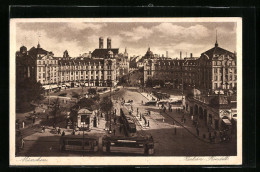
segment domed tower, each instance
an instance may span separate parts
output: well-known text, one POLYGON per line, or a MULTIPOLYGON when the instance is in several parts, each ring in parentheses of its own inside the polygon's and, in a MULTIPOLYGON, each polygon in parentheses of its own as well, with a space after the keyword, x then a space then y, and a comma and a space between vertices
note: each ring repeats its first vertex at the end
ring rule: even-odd
POLYGON ((111 49, 111 38, 109 36, 107 39, 107 49, 111 49))
POLYGON ((27 48, 25 46, 21 46, 20 49, 20 53, 24 54, 25 53, 27 52, 27 48))
POLYGON ((67 50, 65 50, 63 54, 64 59, 65 58, 69 57, 69 55, 67 50))
POLYGON ((104 37, 100 37, 99 40, 99 49, 103 49, 103 41, 104 43, 103 38, 104 37))

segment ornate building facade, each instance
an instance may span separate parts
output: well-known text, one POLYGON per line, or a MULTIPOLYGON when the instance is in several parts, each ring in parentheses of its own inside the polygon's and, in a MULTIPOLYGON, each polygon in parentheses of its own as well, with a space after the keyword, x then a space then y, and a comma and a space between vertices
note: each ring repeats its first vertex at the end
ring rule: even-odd
POLYGON ((54 54, 45 50, 40 47, 40 44, 38 44, 37 48, 33 47, 28 51, 24 45, 16 54, 17 77, 32 77, 43 85, 51 85, 56 84, 57 87, 62 84, 68 83, 72 86, 76 83, 80 83, 89 86, 115 86, 117 82, 116 79, 116 60, 110 50, 105 54, 105 58, 99 58, 93 59, 87 58, 77 59, 69 57, 68 53, 66 50, 63 57, 54 57, 54 54))
MULTIPOLYGON (((196 88, 204 92, 209 93, 215 93, 221 91, 231 91, 232 89, 236 89, 237 85, 236 60, 236 53, 233 53, 218 46, 218 43, 216 42, 214 47, 207 51, 201 54, 200 58, 195 58, 191 55, 189 58, 181 59, 169 59, 147 58, 144 59, 144 83, 146 83, 148 79, 161 80, 165 82, 171 82, 175 88, 179 88, 183 86, 184 89, 189 88, 196 88)), ((151 52, 149 47, 145 57, 151 57, 153 53, 151 52)))

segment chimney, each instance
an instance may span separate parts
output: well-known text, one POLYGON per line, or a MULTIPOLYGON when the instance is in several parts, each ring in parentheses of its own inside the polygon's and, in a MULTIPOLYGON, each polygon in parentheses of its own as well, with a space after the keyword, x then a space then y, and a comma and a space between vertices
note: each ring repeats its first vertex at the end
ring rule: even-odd
POLYGON ((90 50, 89 52, 89 58, 92 58, 91 54, 92 55, 90 50))
POLYGON ((192 53, 190 53, 190 58, 192 58, 192 53))
POLYGON ((168 59, 168 51, 166 51, 166 56, 168 59))
POLYGON ((182 52, 180 50, 180 59, 182 59, 182 52))

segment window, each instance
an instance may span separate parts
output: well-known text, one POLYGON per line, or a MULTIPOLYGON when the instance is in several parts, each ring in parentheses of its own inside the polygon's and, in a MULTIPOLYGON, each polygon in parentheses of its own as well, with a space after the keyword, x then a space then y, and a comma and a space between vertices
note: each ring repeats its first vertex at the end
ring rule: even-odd
POLYGON ((216 82, 218 80, 218 76, 216 74, 215 79, 216 82))
POLYGON ((38 61, 38 64, 41 64, 41 61, 38 61))
POLYGON ((218 71, 218 69, 216 68, 214 68, 214 73, 217 73, 218 71))
POLYGON ((39 72, 41 72, 41 67, 39 67, 39 72))
POLYGON ((232 75, 230 75, 230 80, 232 80, 232 75))
POLYGON ((227 74, 228 73, 228 69, 226 67, 225 69, 225 73, 227 74))

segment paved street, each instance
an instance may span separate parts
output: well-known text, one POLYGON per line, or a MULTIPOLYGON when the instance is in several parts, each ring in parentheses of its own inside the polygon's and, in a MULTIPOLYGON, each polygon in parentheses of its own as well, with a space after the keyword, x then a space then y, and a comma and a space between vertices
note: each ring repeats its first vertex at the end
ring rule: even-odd
MULTIPOLYGON (((132 106, 133 110, 133 115, 136 116, 137 128, 137 133, 144 132, 152 135, 155 143, 155 156, 219 156, 217 155, 225 156, 236 155, 236 143, 235 139, 227 143, 219 143, 216 138, 216 143, 210 143, 208 139, 202 137, 203 133, 207 134, 207 129, 201 125, 200 130, 200 136, 197 138, 195 127, 193 126, 189 116, 185 114, 186 121, 185 124, 181 123, 181 119, 184 113, 174 111, 169 113, 167 109, 165 113, 157 106, 145 106, 144 103, 148 101, 151 97, 145 93, 141 93, 134 89, 121 88, 121 90, 113 94, 112 97, 117 114, 117 120, 120 114, 121 103, 122 97, 126 102, 129 100, 133 100, 132 106), (143 114, 149 123, 149 128, 143 119, 141 121, 139 114, 143 114), (147 115, 149 110, 152 115, 147 115), (137 107, 139 112, 137 115, 137 107), (174 120, 176 124, 172 124, 174 120)), ((23 130, 22 133, 25 141, 25 145, 18 155, 23 156, 83 156, 83 153, 63 152, 59 152, 59 143, 60 135, 53 133, 53 127, 46 127, 45 133, 41 133, 41 126, 36 124, 34 127, 29 127, 23 130)), ((109 128, 109 123, 105 121, 104 117, 100 119, 98 127, 91 130, 87 135, 94 136, 99 138, 99 151, 96 153, 85 153, 84 156, 99 156, 103 155, 101 147, 101 140, 104 135, 125 135, 119 128, 119 123, 114 124, 113 118, 112 121, 112 131, 116 131, 109 134, 104 128, 109 128)), ((64 130, 66 135, 70 135, 73 130, 63 129, 62 127, 62 131, 64 130)), ((75 134, 83 135, 82 131, 75 134)), ((131 106, 126 106, 126 108, 131 109, 131 106)))

